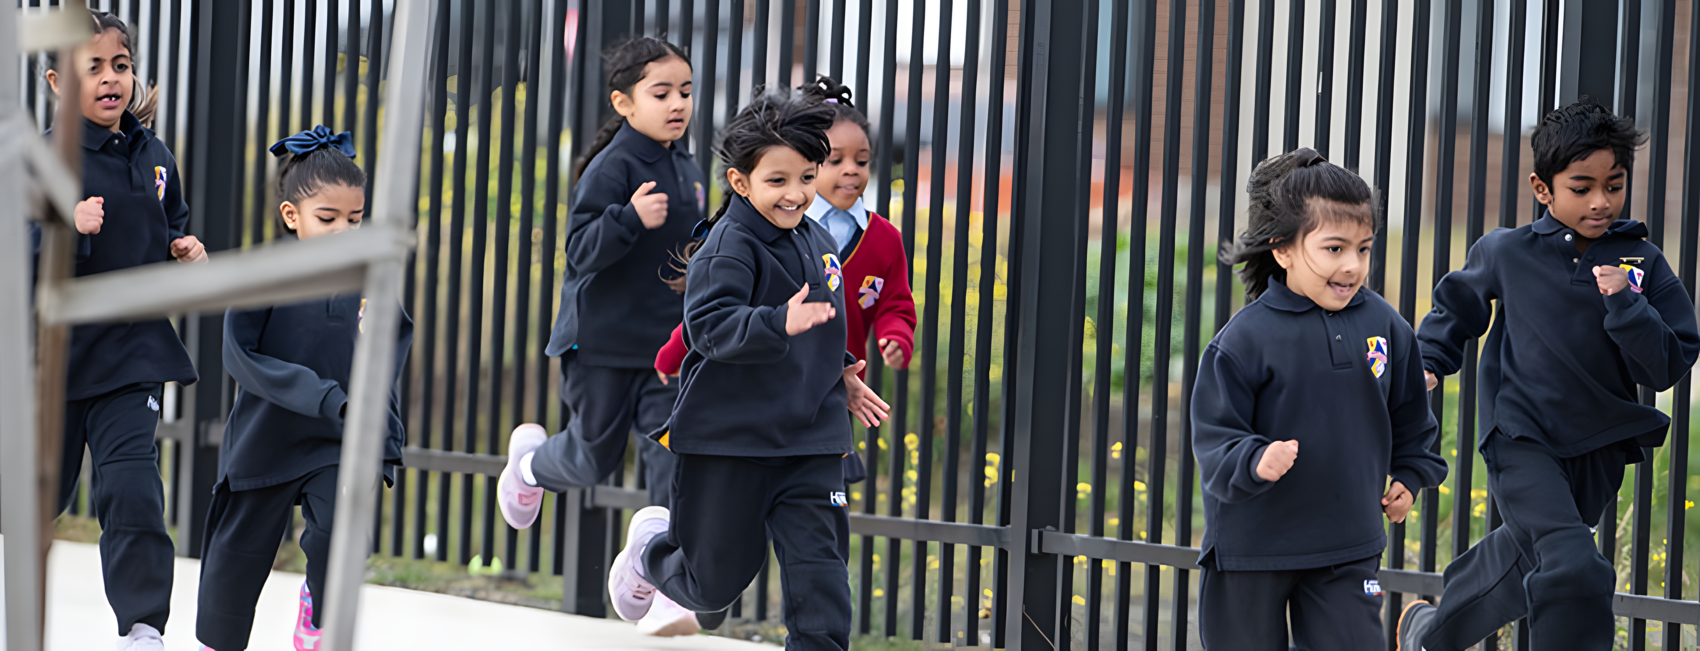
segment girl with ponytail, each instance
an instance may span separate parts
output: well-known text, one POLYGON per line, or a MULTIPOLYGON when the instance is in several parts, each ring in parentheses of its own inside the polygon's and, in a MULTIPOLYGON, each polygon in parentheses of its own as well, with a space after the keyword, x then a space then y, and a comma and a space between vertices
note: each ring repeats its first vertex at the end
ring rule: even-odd
POLYGON ((1370 251, 1380 223, 1369 184, 1310 149, 1300 149, 1258 164, 1248 184, 1248 228, 1222 255, 1242 268, 1249 304, 1224 327, 1201 356, 1190 414, 1204 493, 1206 528, 1202 546, 1199 627, 1205 649, 1288 648, 1289 634, 1301 649, 1363 649, 1385 645, 1381 622, 1382 595, 1376 572, 1386 543, 1382 518, 1402 523, 1420 489, 1437 487, 1448 471, 1443 459, 1428 451, 1438 431, 1428 403, 1419 348, 1410 324, 1378 295, 1362 287, 1370 269, 1370 251))

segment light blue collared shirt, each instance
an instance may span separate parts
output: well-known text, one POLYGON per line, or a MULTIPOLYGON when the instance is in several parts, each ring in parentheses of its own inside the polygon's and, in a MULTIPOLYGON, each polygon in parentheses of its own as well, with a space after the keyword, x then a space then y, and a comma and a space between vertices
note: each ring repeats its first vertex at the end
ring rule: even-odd
POLYGON ((804 213, 817 223, 823 225, 834 239, 837 247, 842 250, 854 237, 858 230, 866 230, 869 221, 868 213, 860 197, 848 211, 837 208, 822 197, 817 196, 804 213))

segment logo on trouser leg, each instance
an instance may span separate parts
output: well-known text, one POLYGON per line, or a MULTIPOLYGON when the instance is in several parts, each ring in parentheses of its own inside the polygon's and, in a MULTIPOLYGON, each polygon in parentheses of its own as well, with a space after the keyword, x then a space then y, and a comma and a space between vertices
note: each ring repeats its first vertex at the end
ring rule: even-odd
POLYGON ((150 395, 147 399, 147 405, 149 409, 155 412, 159 412, 160 408, 159 404, 155 398, 150 395))
POLYGON ((1378 580, 1364 580, 1364 594, 1371 596, 1380 596, 1384 594, 1378 580))
POLYGON ((846 507, 848 506, 848 500, 844 492, 832 492, 829 496, 832 505, 846 507))

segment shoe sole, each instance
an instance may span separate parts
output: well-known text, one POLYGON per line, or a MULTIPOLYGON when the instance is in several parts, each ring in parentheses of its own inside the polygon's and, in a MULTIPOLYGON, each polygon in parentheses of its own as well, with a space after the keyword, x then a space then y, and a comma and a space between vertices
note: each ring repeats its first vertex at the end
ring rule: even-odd
POLYGON ((1424 600, 1418 599, 1412 601, 1403 608, 1397 622, 1395 640, 1396 644, 1395 651, 1409 651, 1403 648, 1403 634, 1405 625, 1412 609, 1420 605, 1432 605, 1424 600))

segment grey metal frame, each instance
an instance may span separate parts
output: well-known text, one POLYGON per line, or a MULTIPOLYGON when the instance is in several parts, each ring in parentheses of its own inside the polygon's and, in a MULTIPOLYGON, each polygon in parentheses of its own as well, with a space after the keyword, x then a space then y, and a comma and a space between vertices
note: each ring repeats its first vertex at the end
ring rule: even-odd
MULTIPOLYGON (((47 268, 66 261, 70 243, 66 198, 76 196, 71 165, 54 165, 42 146, 23 146, 23 155, 0 159, 0 170, 33 172, 27 187, 17 187, 24 174, 0 174, 0 190, 13 197, 29 191, 54 210, 33 212, 37 220, 51 214, 61 221, 43 224, 43 274, 36 292, 42 358, 37 381, 30 379, 28 236, 18 236, 26 223, 16 211, 0 220, 0 230, 17 249, 2 257, 11 261, 0 276, 0 376, 8 388, 0 393, 0 408, 9 416, 0 423, 0 442, 8 451, 0 465, 0 481, 6 496, 0 519, 8 538, 5 553, 7 646, 14 651, 40 650, 43 642, 46 537, 55 495, 56 454, 42 454, 58 443, 56 412, 63 392, 51 390, 55 364, 64 365, 64 329, 70 324, 106 320, 129 320, 196 311, 281 303, 361 288, 367 296, 401 296, 407 255, 415 243, 413 211, 423 110, 417 101, 389 103, 371 223, 359 231, 323 239, 218 255, 218 259, 201 265, 162 264, 82 279, 62 279, 47 268)), ((326 590, 333 606, 327 611, 321 650, 338 651, 352 648, 370 523, 376 506, 378 474, 395 351, 392 343, 400 321, 398 301, 374 301, 366 317, 366 333, 356 346, 342 473, 326 590)), ((429 0, 396 0, 388 97, 422 97, 432 12, 429 0)), ((0 113, 6 121, 27 120, 16 95, 15 67, 0 66, 0 113)), ((17 51, 16 8, 0 8, 0 60, 11 60, 17 51)), ((86 23, 84 27, 50 45, 75 44, 86 38, 86 23)), ((18 127, 7 133, 31 134, 34 130, 18 127)))

